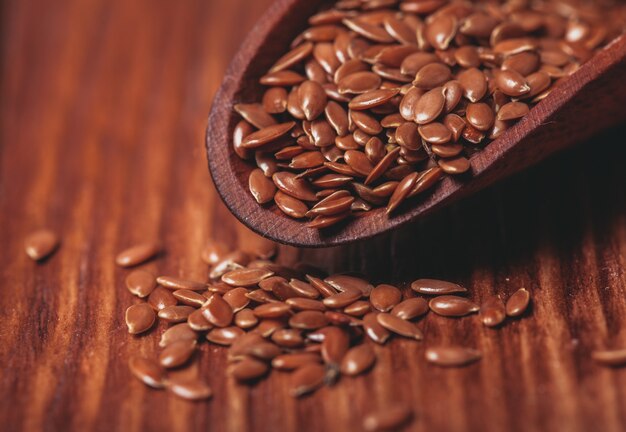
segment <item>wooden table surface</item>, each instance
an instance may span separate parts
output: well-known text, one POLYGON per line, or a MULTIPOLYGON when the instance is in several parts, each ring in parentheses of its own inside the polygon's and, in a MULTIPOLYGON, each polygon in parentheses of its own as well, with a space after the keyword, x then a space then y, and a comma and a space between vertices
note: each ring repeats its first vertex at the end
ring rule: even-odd
POLYGON ((425 343, 396 340, 378 349, 378 366, 366 376, 348 379, 300 401, 287 396, 288 375, 277 373, 251 389, 226 380, 224 349, 203 346, 200 371, 216 393, 209 402, 192 403, 149 389, 130 376, 126 361, 133 352, 155 355, 160 328, 143 337, 130 337, 123 322, 124 309, 134 301, 122 284, 126 272, 113 264, 115 253, 134 242, 156 238, 163 242, 168 253, 146 267, 157 273, 204 279, 207 269, 200 259, 201 249, 209 237, 234 243, 244 232, 217 199, 206 168, 203 134, 211 99, 239 42, 271 0, 4 0, 0 16, 0 317, 0 431, 158 431, 162 430, 261 431, 357 431, 365 413, 404 401, 414 406, 415 420, 407 431, 626 431, 626 370, 602 368, 588 358, 595 348, 626 347, 626 152, 624 127, 614 130, 478 196, 392 236, 328 251, 280 250, 283 262, 303 258, 335 270, 360 270, 375 279, 405 282, 418 277, 439 277, 465 284, 477 302, 493 293, 508 294, 523 286, 532 291, 533 305, 530 315, 496 330, 483 327, 475 317, 454 320, 430 316, 420 324, 426 335, 425 343), (424 364, 424 345, 456 342, 477 347, 485 354, 481 361, 464 369, 444 370, 424 364), (53 257, 40 265, 33 262, 23 253, 23 238, 35 228, 49 226, 62 235, 63 245, 53 257))

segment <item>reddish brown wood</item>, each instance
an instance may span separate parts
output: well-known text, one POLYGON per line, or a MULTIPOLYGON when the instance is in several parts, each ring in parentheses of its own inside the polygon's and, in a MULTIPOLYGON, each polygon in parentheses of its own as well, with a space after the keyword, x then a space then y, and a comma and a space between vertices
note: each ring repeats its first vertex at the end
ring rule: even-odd
POLYGON ((305 24, 307 17, 322 4, 322 0, 278 0, 259 21, 232 61, 214 103, 207 130, 206 143, 209 165, 216 188, 227 206, 236 217, 254 231, 279 242, 302 247, 327 247, 370 238, 402 226, 489 186, 589 137, 610 126, 626 120, 626 110, 622 107, 626 96, 626 87, 622 83, 626 68, 626 36, 621 37, 609 45, 531 110, 530 114, 479 153, 471 157, 473 175, 460 178, 446 178, 432 191, 409 203, 396 215, 389 217, 382 208, 371 212, 365 217, 358 218, 338 228, 323 231, 307 228, 302 222, 289 218, 274 207, 260 207, 250 194, 247 187, 249 172, 255 167, 236 156, 231 145, 232 131, 239 117, 231 108, 237 102, 254 102, 259 100, 262 88, 257 81, 283 52, 305 24))
POLYGON ((253 388, 236 385, 221 373, 226 367, 226 349, 202 346, 199 373, 213 386, 213 400, 193 404, 147 388, 130 375, 126 363, 132 354, 158 355, 161 327, 140 338, 127 334, 123 311, 136 300, 124 286, 128 271, 114 266, 114 256, 131 244, 148 239, 161 241, 166 252, 142 268, 160 274, 200 280, 208 273, 200 254, 209 237, 233 244, 250 239, 224 206, 211 185, 202 138, 211 99, 242 39, 272 0, 6 0, 0 3, 0 392, 0 430, 81 432, 208 431, 220 432, 359 431, 360 420, 370 412, 399 402, 411 405, 416 419, 404 432, 598 431, 619 432, 626 430, 626 370, 600 367, 589 358, 593 349, 626 347, 626 145, 626 128, 617 129, 473 197, 378 238, 333 249, 298 250, 282 246, 280 261, 292 263, 302 258, 331 270, 360 270, 376 280, 403 283, 419 277, 443 278, 467 286, 471 300, 479 302, 494 294, 508 295, 524 285, 534 298, 529 315, 495 330, 486 328, 474 317, 452 320, 430 315, 418 324, 426 335, 423 343, 396 340, 377 349, 377 365, 366 375, 342 381, 298 402, 289 396, 287 373, 276 373, 253 388), (465 369, 447 370, 426 366, 423 355, 425 345, 450 342, 481 348, 484 359, 465 369), (63 242, 56 253, 39 265, 25 255, 22 242, 30 232, 45 225, 57 231, 63 242))

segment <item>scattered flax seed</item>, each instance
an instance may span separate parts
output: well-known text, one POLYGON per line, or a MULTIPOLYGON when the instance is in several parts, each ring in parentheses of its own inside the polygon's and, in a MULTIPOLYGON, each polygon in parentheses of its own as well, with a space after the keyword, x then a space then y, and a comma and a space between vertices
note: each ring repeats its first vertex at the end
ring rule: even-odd
POLYGON ((161 250, 160 244, 153 242, 147 242, 149 243, 144 243, 133 246, 119 253, 115 259, 116 264, 122 267, 132 267, 143 263, 155 257, 161 250))
POLYGON ((506 314, 511 317, 517 317, 523 315, 527 308, 530 302, 530 293, 524 288, 522 288, 517 291, 507 300, 506 305, 506 314))
POLYGON ((450 346, 448 347, 432 347, 427 349, 425 355, 427 361, 439 366, 454 367, 464 366, 477 361, 481 358, 480 352, 474 349, 454 346, 450 346))
POLYGON ((47 229, 42 229, 29 234, 24 241, 24 245, 26 253, 30 258, 36 261, 40 261, 51 255, 59 246, 60 240, 56 233, 47 229))
POLYGON ((603 365, 617 367, 626 365, 626 349, 617 349, 615 350, 599 350, 592 352, 592 358, 597 362, 603 365))

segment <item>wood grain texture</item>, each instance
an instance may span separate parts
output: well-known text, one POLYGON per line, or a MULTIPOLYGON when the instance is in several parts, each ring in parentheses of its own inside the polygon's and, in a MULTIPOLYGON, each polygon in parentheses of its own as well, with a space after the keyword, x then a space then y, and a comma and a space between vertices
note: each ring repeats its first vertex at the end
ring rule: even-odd
POLYGON ((203 346, 199 371, 214 387, 214 400, 193 404, 147 388, 130 376, 126 364, 131 353, 156 354, 159 329, 141 338, 128 335, 123 322, 123 310, 135 301, 123 286, 126 271, 113 266, 113 256, 124 247, 145 239, 161 239, 168 252, 145 267, 157 273, 202 279, 207 273, 199 254, 208 237, 233 242, 248 235, 221 204, 210 183, 203 146, 203 135, 210 101, 237 46, 270 1, 62 0, 9 0, 2 3, 0 51, 0 312, 3 324, 0 328, 0 429, 10 431, 158 431, 162 430, 265 431, 359 430, 360 419, 369 411, 405 400, 415 408, 416 420, 408 430, 423 431, 621 431, 626 429, 626 370, 600 368, 589 359, 591 349, 626 346, 626 212, 625 127, 615 129, 469 200, 388 236, 341 248, 301 251, 283 246, 280 260, 290 263, 302 257, 335 270, 362 270, 375 279, 402 282, 418 277, 440 277, 465 284, 476 302, 493 293, 510 294, 523 285, 531 291, 534 305, 529 315, 498 330, 486 329, 473 317, 454 320, 431 316, 419 324, 427 336, 424 344, 397 340, 378 350, 378 366, 366 376, 346 380, 297 402, 287 395, 288 375, 279 372, 251 389, 224 378, 225 350, 203 346), (450 371, 427 366, 422 356, 426 344, 457 342, 480 348, 485 358, 468 368, 450 371), (59 251, 42 264, 33 263, 23 251, 23 237, 42 225, 55 229, 64 239, 59 251))
POLYGON ((474 193, 502 179, 543 160, 551 155, 574 145, 608 127, 626 121, 626 111, 622 106, 626 96, 626 86, 622 85, 622 78, 626 70, 626 36, 621 36, 608 45, 532 109, 528 115, 481 151, 471 156, 472 174, 465 176, 447 176, 433 189, 403 206, 391 218, 382 207, 368 212, 367 217, 353 218, 347 222, 322 231, 306 227, 302 221, 289 218, 274 205, 259 206, 248 190, 248 176, 256 164, 241 160, 235 153, 231 144, 234 127, 241 118, 232 109, 233 104, 258 102, 263 91, 259 79, 288 48, 291 42, 307 24, 307 18, 324 4, 326 0, 277 0, 257 24, 230 65, 211 112, 206 142, 211 174, 217 189, 228 207, 237 218, 256 232, 277 241, 299 247, 328 247, 370 238, 400 227, 474 193))

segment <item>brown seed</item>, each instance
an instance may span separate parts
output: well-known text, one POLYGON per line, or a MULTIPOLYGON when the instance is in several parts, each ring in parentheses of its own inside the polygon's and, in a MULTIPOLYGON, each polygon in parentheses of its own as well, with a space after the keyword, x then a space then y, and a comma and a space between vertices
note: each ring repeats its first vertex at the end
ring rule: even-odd
POLYGON ((24 244, 26 253, 32 260, 39 261, 49 256, 57 249, 60 243, 60 239, 53 231, 46 229, 42 229, 29 234, 25 239, 24 244))
POLYGON ((380 178, 387 170, 393 163, 396 159, 400 151, 400 147, 396 147, 385 155, 374 167, 369 174, 364 182, 365 185, 368 185, 380 178))
POLYGON ((505 58, 501 67, 504 70, 514 70, 523 76, 527 76, 537 71, 540 65, 540 60, 538 55, 533 52, 522 52, 505 58))
POLYGON ((165 347, 175 342, 183 340, 196 340, 198 336, 196 332, 186 323, 182 323, 173 326, 167 329, 161 336, 159 344, 160 347, 165 347))
POLYGON ((315 194, 311 187, 306 180, 302 179, 296 178, 294 174, 289 172, 277 172, 272 177, 273 180, 277 187, 283 192, 299 200, 306 201, 317 201, 315 194))
POLYGON ((162 287, 156 287, 148 296, 148 304, 155 310, 160 310, 164 308, 169 306, 173 306, 177 304, 176 297, 174 297, 170 291, 162 287))
POLYGON ((370 302, 374 308, 381 312, 388 312, 402 300, 402 294, 400 290, 394 286, 385 284, 381 284, 373 289, 370 295, 370 302))
POLYGON ((420 125, 418 129, 419 134, 423 140, 429 143, 434 144, 445 144, 449 142, 452 138, 452 133, 444 124, 436 122, 432 122, 424 125, 420 125))
POLYGON ((442 87, 436 87, 430 90, 421 97, 415 106, 415 114, 414 121, 418 124, 425 124, 433 121, 440 115, 444 107, 445 101, 444 95, 442 87))
POLYGON ((207 284, 205 283, 182 279, 181 278, 166 276, 159 276, 156 280, 157 284, 165 288, 172 290, 180 290, 182 289, 194 291, 203 291, 207 289, 207 284))
POLYGON ((199 309, 191 313, 187 319, 187 323, 192 330, 196 331, 207 331, 213 328, 213 325, 204 318, 202 311, 199 309))
POLYGON ((289 284, 297 294, 308 299, 317 299, 320 295, 318 291, 310 284, 306 282, 296 279, 291 279, 289 284))
POLYGON ((394 191, 390 199, 386 209, 386 213, 388 214, 392 213, 395 209, 399 207, 402 202, 406 199, 416 183, 418 178, 418 172, 413 172, 405 177, 398 185, 394 191))
POLYGON ((444 64, 436 62, 428 64, 422 67, 416 75, 413 85, 419 88, 426 89, 431 89, 442 85, 451 79, 452 75, 450 68, 444 64))
POLYGON ((329 327, 324 330, 324 337, 322 344, 321 352, 323 361, 332 368, 338 369, 350 345, 350 339, 348 333, 344 330, 338 327, 329 327))
POLYGON ((376 360, 376 356, 374 351, 370 345, 366 344, 358 345, 348 350, 342 360, 341 367, 341 372, 346 375, 355 376, 363 373, 372 367, 376 360))
POLYGON ((295 198, 280 191, 278 191, 275 196, 274 199, 279 209, 287 215, 293 218, 304 218, 309 208, 303 202, 295 198))
POLYGON ((370 304, 368 301, 363 300, 359 300, 344 308, 344 313, 349 315, 356 316, 362 316, 371 311, 370 304))
POLYGON ((338 291, 349 291, 355 289, 361 291, 362 295, 368 298, 373 288, 374 288, 372 284, 365 280, 361 278, 354 276, 343 274, 336 274, 328 277, 323 280, 330 285, 338 291))
POLYGON ((372 90, 358 95, 349 102, 349 108, 355 110, 364 110, 379 106, 387 102, 399 93, 399 89, 382 89, 372 90))
POLYGON ((423 333, 411 322, 387 313, 381 313, 377 315, 377 322, 386 329, 392 332, 408 338, 419 340, 423 339, 423 333))
POLYGON ((470 102, 477 102, 484 97, 488 90, 487 81, 484 73, 476 68, 471 68, 459 73, 457 78, 460 84, 463 89, 464 95, 470 102))
POLYGON ((526 78, 527 83, 530 88, 530 91, 524 95, 524 98, 531 98, 540 94, 549 87, 551 83, 551 79, 549 75, 544 72, 540 71, 529 75, 526 78))
POLYGON ((207 301, 202 308, 203 315, 209 322, 217 327, 226 327, 231 324, 233 317, 233 311, 231 307, 222 297, 217 294, 213 294, 207 301))
POLYGON ((306 119, 310 121, 314 120, 323 113, 327 102, 327 96, 322 86, 318 82, 312 81, 304 81, 299 87, 298 92, 299 102, 306 119))
POLYGON ((448 367, 456 367, 465 366, 478 361, 481 357, 481 353, 474 349, 461 347, 449 346, 447 347, 432 347, 427 349, 425 353, 425 357, 428 362, 441 366, 448 367))
POLYGON ((526 51, 530 51, 535 50, 537 46, 533 40, 529 38, 512 38, 497 43, 493 48, 495 53, 507 55, 507 56, 512 55, 526 51))
POLYGON ((192 306, 200 307, 206 301, 206 297, 194 291, 188 290, 182 289, 184 290, 177 290, 172 293, 175 298, 181 303, 185 305, 192 306))
POLYGON ((235 152, 240 158, 245 159, 249 159, 252 155, 251 151, 242 147, 242 143, 244 138, 256 130, 251 124, 244 120, 238 122, 233 131, 233 136, 232 140, 233 144, 233 148, 235 152))
POLYGON ((354 150, 348 150, 344 155, 345 160, 348 165, 356 172, 366 177, 373 169, 373 165, 364 153, 360 151, 354 150))
POLYGON ((490 327, 495 327, 501 324, 505 320, 506 316, 505 306, 503 302, 498 295, 491 297, 482 304, 479 312, 480 318, 484 325, 490 327))
POLYGON ((424 94, 424 90, 420 89, 416 87, 411 87, 406 93, 403 97, 400 103, 399 108, 399 112, 402 118, 407 121, 412 122, 415 117, 417 104, 418 102, 424 94))
POLYGON ((415 318, 419 317, 427 313, 429 309, 428 304, 423 298, 416 297, 407 299, 399 303, 391 309, 391 314, 405 320, 411 320, 415 318))
POLYGON ((394 42, 394 39, 384 28, 370 24, 362 20, 350 19, 344 19, 343 22, 347 27, 364 38, 369 39, 375 42, 384 43, 390 43, 394 42))
MULTIPOLYGON (((390 431, 397 430, 404 425, 409 422, 413 414, 411 409, 407 405, 400 403, 367 415, 363 421, 363 427, 365 431, 369 432, 390 431)), ((409 3, 412 4, 419 4, 431 2, 439 0, 428 0, 418 3, 409 3)))
POLYGON ((256 104, 237 104, 234 106, 234 110, 241 115, 244 119, 255 127, 261 129, 273 125, 277 123, 275 119, 269 114, 265 111, 262 105, 254 103, 256 104))
POLYGON ((626 349, 618 349, 614 350, 599 350, 593 351, 591 355, 592 359, 599 363, 603 365, 609 366, 616 367, 622 366, 626 364, 626 349))
POLYGON ((337 82, 338 91, 343 94, 349 93, 350 94, 363 94, 378 89, 381 83, 381 78, 373 72, 365 71, 358 71, 346 76, 337 82))
POLYGON ((297 313, 292 316, 289 320, 289 324, 292 328, 306 330, 313 330, 321 328, 328 324, 328 319, 323 312, 319 311, 310 310, 306 310, 297 313))
POLYGON ((321 361, 319 354, 306 352, 300 352, 296 353, 284 354, 274 358, 271 363, 273 368, 280 370, 289 371, 298 369, 308 364, 314 363, 319 364, 321 361))
POLYGON ((432 19, 427 24, 425 30, 425 36, 430 45, 439 50, 446 50, 457 32, 457 20, 453 14, 441 14, 432 16, 432 19))
POLYGON ((262 280, 271 276, 275 273, 265 268, 245 268, 241 269, 233 270, 225 274, 221 278, 222 281, 232 286, 239 287, 248 287, 256 285, 262 280))
POLYGON ((151 306, 146 303, 141 303, 130 306, 126 311, 125 318, 129 334, 140 334, 150 329, 153 325, 156 319, 156 315, 151 306))
POLYGON ((268 126, 253 133, 245 137, 242 143, 242 148, 255 149, 277 140, 285 135, 295 127, 295 122, 287 122, 284 123, 268 126))
POLYGON ((269 369, 266 363, 252 358, 247 357, 231 366, 228 370, 229 374, 239 381, 249 381, 257 379, 261 377, 267 373, 269 369))
POLYGON ((166 322, 173 323, 179 323, 187 320, 188 316, 195 311, 194 307, 183 305, 178 305, 174 306, 168 306, 158 311, 158 317, 162 320, 166 322))
POLYGON ((438 63, 439 61, 438 57, 435 54, 423 52, 417 52, 406 57, 403 61, 400 67, 401 73, 407 75, 411 75, 415 76, 422 68, 429 64, 434 63, 438 63))
POLYGON ((455 175, 464 173, 468 171, 471 167, 469 160, 464 157, 460 156, 455 158, 447 159, 442 159, 438 161, 438 164, 441 169, 448 174, 452 174, 455 175))
POLYGON ((215 328, 209 331, 206 335, 206 339, 210 342, 220 345, 228 346, 232 344, 237 338, 245 334, 243 330, 237 327, 222 327, 220 328, 215 328))
POLYGON ((341 64, 335 53, 334 49, 333 44, 329 43, 317 43, 314 48, 313 53, 314 58, 322 67, 328 74, 334 74, 337 69, 341 64))
POLYGON ((129 369, 134 376, 145 384, 156 389, 162 389, 165 385, 165 381, 164 372, 161 368, 158 363, 153 360, 138 356, 132 356, 129 361, 129 369))
POLYGON ((257 325, 259 321, 254 312, 250 309, 244 308, 236 313, 234 319, 236 326, 245 329, 249 329, 257 325))
POLYGON ((460 26, 459 31, 462 34, 479 38, 487 38, 490 36, 492 31, 498 23, 497 18, 481 12, 476 12, 464 18, 460 26))
POLYGON ((227 302, 231 307, 234 313, 235 313, 243 309, 249 304, 250 300, 246 295, 250 291, 243 287, 238 287, 226 292, 223 296, 223 300, 227 302))
POLYGON ((355 199, 346 191, 338 191, 317 203, 306 215, 319 215, 330 216, 343 213, 349 210, 355 199))
POLYGON ((508 96, 514 97, 518 97, 530 92, 531 89, 524 77, 514 70, 504 70, 498 72, 495 76, 496 84, 498 88, 503 93, 508 96))
POLYGON ((459 47, 459 48, 454 51, 454 57, 457 63, 461 66, 465 68, 479 67, 481 63, 481 60, 479 56, 478 51, 476 47, 469 45, 459 47))
POLYGON ((528 307, 530 300, 530 293, 524 288, 522 288, 517 291, 507 300, 506 305, 506 313, 508 316, 515 317, 523 315, 528 307))
POLYGON ((273 302, 271 303, 267 303, 256 307, 253 312, 259 318, 265 319, 266 318, 280 318, 286 316, 288 316, 291 310, 291 305, 281 302, 273 302))
POLYGON ((366 333, 370 339, 379 344, 384 344, 390 336, 389 331, 379 323, 377 317, 380 314, 373 312, 365 315, 363 319, 363 326, 366 333))
POLYGON ((497 120, 503 121, 507 121, 514 120, 521 118, 528 114, 529 110, 529 106, 521 102, 509 102, 500 108, 497 114, 497 120))
MULTIPOLYGON (((286 111, 288 94, 284 88, 280 87, 271 87, 264 93, 262 102, 264 110, 271 114, 280 114, 286 111)), ((241 138, 243 142, 245 136, 241 138)), ((254 131, 250 131, 247 135, 254 131)))
POLYGON ((167 386, 168 390, 174 394, 184 399, 191 400, 198 400, 207 399, 212 396, 212 390, 207 384, 196 380, 191 381, 170 381, 167 386))
POLYGON ((162 367, 167 368, 172 368, 180 366, 187 362, 191 357, 195 351, 196 345, 196 340, 180 340, 170 344, 163 350, 159 356, 159 362, 162 367))
POLYGON ((270 72, 276 72, 287 69, 297 64, 306 58, 312 53, 313 49, 313 44, 309 42, 305 42, 290 51, 277 60, 270 70, 270 72))
POLYGON ((293 297, 295 298, 290 298, 285 301, 288 305, 290 305, 293 309, 303 311, 303 310, 318 311, 324 312, 327 308, 322 301, 299 297, 293 297))
POLYGON ((364 132, 371 135, 376 135, 380 134, 384 130, 378 120, 364 111, 350 111, 350 117, 355 125, 359 128, 364 132))
POLYGON ((290 394, 294 397, 300 397, 312 392, 318 388, 323 384, 326 373, 325 369, 321 364, 309 362, 305 364, 296 370, 291 376, 290 394))
POLYGON ((132 267, 143 263, 156 256, 161 251, 160 245, 156 243, 143 243, 127 249, 118 254, 115 261, 118 266, 125 267, 132 267))
POLYGON ((490 106, 484 103, 469 103, 466 109, 466 117, 469 123, 474 127, 479 130, 484 131, 488 130, 492 127, 495 120, 495 115, 493 111, 490 106))
POLYGON ((450 317, 459 317, 478 312, 479 306, 465 298, 448 295, 441 295, 430 300, 429 306, 432 311, 440 315, 450 317))
POLYGON ((249 178, 249 188, 252 195, 259 204, 264 204, 272 201, 276 191, 276 187, 272 181, 265 176, 262 170, 257 168, 251 171, 249 178))
POLYGON ((300 331, 292 329, 279 329, 274 332, 271 336, 272 341, 276 344, 282 347, 291 348, 298 348, 304 346, 304 339, 300 331))
POLYGON ((267 74, 260 78, 259 82, 263 85, 272 86, 291 86, 299 84, 305 80, 305 77, 295 72, 288 70, 282 70, 284 71, 272 72, 267 74))
POLYGON ((439 180, 443 174, 443 170, 438 167, 433 167, 420 174, 414 187, 409 194, 408 199, 434 186, 439 180))
POLYGON ((142 270, 135 270, 128 274, 125 280, 126 286, 131 293, 141 298, 147 297, 156 287, 156 280, 153 274, 149 272, 142 270))

